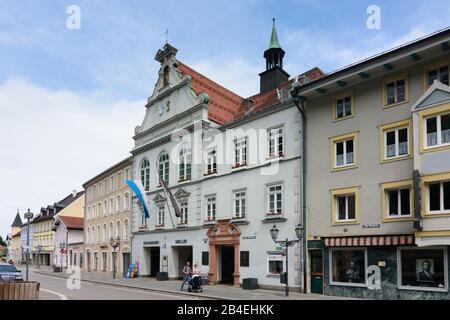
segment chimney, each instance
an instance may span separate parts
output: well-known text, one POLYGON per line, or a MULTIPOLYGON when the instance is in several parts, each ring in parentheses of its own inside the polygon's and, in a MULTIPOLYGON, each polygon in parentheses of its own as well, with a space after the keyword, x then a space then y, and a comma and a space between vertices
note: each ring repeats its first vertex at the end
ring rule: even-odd
POLYGON ((73 198, 75 198, 77 194, 77 190, 73 190, 72 193, 73 198))

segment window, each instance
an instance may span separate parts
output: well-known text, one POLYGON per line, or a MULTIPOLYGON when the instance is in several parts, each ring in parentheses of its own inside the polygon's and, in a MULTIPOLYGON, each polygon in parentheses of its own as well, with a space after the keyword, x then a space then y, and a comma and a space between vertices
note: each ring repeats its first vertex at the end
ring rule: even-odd
POLYGON ((130 207, 130 197, 129 193, 125 193, 124 197, 123 198, 123 206, 124 210, 128 210, 130 207))
POLYGON ((188 221, 188 203, 186 202, 181 202, 180 204, 180 208, 181 216, 179 219, 179 224, 183 225, 187 225, 188 221))
POLYGON ((216 150, 212 150, 208 152, 207 153, 207 170, 206 175, 217 173, 217 159, 216 150))
POLYGON ((129 172, 129 168, 126 168, 125 170, 125 174, 124 179, 125 181, 130 179, 129 172))
POLYGON ((428 184, 428 201, 429 205, 428 209, 429 213, 445 213, 450 214, 450 181, 443 181, 441 182, 433 182, 428 184))
POLYGON ((407 102, 408 98, 408 83, 406 74, 403 74, 384 81, 383 84, 384 107, 390 107, 402 103, 407 102))
POLYGON ((268 142, 269 156, 270 158, 277 157, 282 157, 284 156, 283 151, 284 153, 283 145, 284 141, 283 134, 283 127, 280 127, 276 128, 268 129, 268 142))
POLYGON ((163 204, 158 206, 158 214, 157 227, 161 228, 164 227, 165 221, 165 206, 163 204))
POLYGON ((89 243, 91 242, 91 238, 90 229, 88 226, 87 230, 86 237, 87 242, 89 243))
POLYGON ((437 80, 444 84, 448 86, 449 84, 449 64, 448 60, 443 62, 439 62, 430 66, 426 68, 425 73, 425 84, 426 88, 425 89, 432 85, 435 80, 437 80))
POLYGON ((235 163, 234 168, 242 167, 247 165, 247 138, 243 138, 239 139, 235 139, 235 163))
POLYGON ((332 171, 346 169, 355 168, 357 165, 357 133, 353 133, 345 135, 331 138, 332 166, 332 171))
POLYGON ((425 119, 426 133, 426 147, 430 148, 431 147, 443 146, 450 145, 450 112, 435 116, 429 117, 425 119))
POLYGON ((99 224, 97 227, 97 236, 96 241, 99 242, 100 242, 102 238, 101 237, 101 229, 99 224))
POLYGON ((95 218, 97 217, 96 207, 94 204, 92 207, 92 217, 95 218))
POLYGON ((143 159, 140 166, 141 180, 143 186, 146 191, 149 191, 149 187, 150 171, 150 164, 148 160, 147 159, 143 159))
POLYGON ((353 116, 354 114, 354 100, 353 95, 350 91, 350 93, 346 93, 342 95, 335 97, 334 101, 333 110, 333 117, 334 121, 337 121, 349 118, 353 116))
POLYGON ((398 269, 398 282, 400 289, 416 289, 434 291, 446 291, 448 286, 447 255, 446 249, 437 248, 429 249, 405 248, 399 248, 398 261, 399 266, 398 269))
POLYGON ((116 211, 119 212, 122 210, 122 199, 120 195, 119 194, 116 198, 116 211))
POLYGON ((119 172, 117 175, 117 180, 118 188, 121 188, 122 186, 122 172, 119 172))
POLYGON ((202 254, 202 265, 207 266, 209 265, 209 252, 207 251, 203 251, 202 254))
POLYGON ((243 267, 249 267, 249 251, 241 251, 240 254, 240 266, 243 267))
POLYGON ((169 68, 167 65, 163 70, 163 86, 167 86, 169 83, 169 68))
POLYGON ((234 200, 233 198, 234 204, 234 213, 233 218, 239 219, 241 218, 245 218, 246 214, 246 191, 238 191, 234 192, 234 200))
POLYGON ((165 152, 161 154, 159 158, 159 179, 163 179, 166 184, 170 183, 169 182, 169 155, 165 152))
POLYGON ((192 160, 191 149, 187 147, 182 147, 179 153, 179 182, 184 181, 190 180, 191 178, 191 164, 192 160))
POLYGON ((100 203, 99 202, 97 206, 98 210, 97 208, 98 212, 98 216, 102 216, 103 215, 102 208, 102 204, 100 203))
POLYGON ((385 125, 379 127, 380 131, 381 162, 387 162, 396 160, 400 160, 411 156, 412 147, 411 130, 411 119, 385 125))
POLYGON ((110 179, 111 179, 111 191, 114 191, 116 188, 116 178, 114 174, 110 179))
POLYGON ((129 239, 129 223, 127 218, 124 222, 124 239, 129 239))
POLYGON ((107 226, 105 223, 103 226, 103 241, 106 242, 108 241, 108 235, 107 226))
POLYGON ((335 285, 362 286, 366 286, 366 274, 365 270, 367 269, 367 253, 366 249, 330 249, 330 253, 331 257, 330 262, 330 284, 335 285))
POLYGON ((111 215, 114 211, 114 200, 112 197, 110 200, 109 211, 109 212, 111 215))
POLYGON ((332 190, 332 214, 333 224, 357 224, 359 217, 358 207, 359 205, 358 201, 359 195, 359 186, 354 188, 339 189, 332 190))
POLYGON ((95 226, 93 226, 92 229, 92 242, 96 242, 97 241, 96 237, 95 226))
POLYGON ((117 221, 117 232, 116 234, 119 238, 122 234, 121 222, 119 221, 117 221))
POLYGON ((382 198, 383 216, 385 222, 389 221, 408 220, 412 218, 413 205, 412 201, 413 197, 413 184, 411 180, 404 180, 406 181, 395 182, 382 184, 382 198))
POLYGON ((91 209, 89 206, 87 209, 87 216, 89 220, 91 217, 91 209))
POLYGON ((103 202, 103 212, 105 216, 108 212, 108 204, 106 200, 103 202))
POLYGON ((269 253, 268 256, 268 274, 271 275, 280 275, 284 270, 284 258, 283 253, 275 252, 273 253, 269 253))
POLYGON ((114 226, 112 222, 110 223, 109 238, 115 238, 114 231, 114 226))
POLYGON ((280 184, 276 185, 274 185, 268 186, 268 215, 281 215, 283 211, 283 186, 280 184))
POLYGON ((214 196, 208 196, 210 197, 206 197, 206 221, 215 221, 216 217, 216 197, 214 196))

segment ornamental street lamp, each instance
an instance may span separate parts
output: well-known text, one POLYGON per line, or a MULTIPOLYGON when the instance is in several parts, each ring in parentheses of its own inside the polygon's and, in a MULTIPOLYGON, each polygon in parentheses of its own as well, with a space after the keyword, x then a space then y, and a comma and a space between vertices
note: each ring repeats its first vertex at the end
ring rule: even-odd
POLYGON ((30 209, 28 209, 27 213, 24 214, 24 218, 27 219, 27 232, 26 251, 26 280, 28 283, 29 273, 29 252, 30 246, 29 242, 30 228, 30 219, 34 218, 33 217, 33 213, 30 212, 30 209))
POLYGON ((118 235, 116 239, 115 240, 112 236, 110 239, 110 244, 113 250, 113 279, 117 278, 116 277, 116 247, 117 249, 120 245, 120 240, 121 240, 119 236, 118 235))
POLYGON ((295 229, 296 237, 297 235, 298 240, 288 240, 286 237, 286 240, 278 241, 277 240, 279 233, 279 229, 278 229, 275 224, 270 231, 271 236, 274 242, 280 246, 285 248, 286 266, 286 271, 281 277, 282 283, 285 283, 286 287, 285 288, 285 296, 289 296, 288 275, 288 248, 293 246, 297 243, 300 242, 303 236, 303 227, 299 224, 298 224, 295 229))

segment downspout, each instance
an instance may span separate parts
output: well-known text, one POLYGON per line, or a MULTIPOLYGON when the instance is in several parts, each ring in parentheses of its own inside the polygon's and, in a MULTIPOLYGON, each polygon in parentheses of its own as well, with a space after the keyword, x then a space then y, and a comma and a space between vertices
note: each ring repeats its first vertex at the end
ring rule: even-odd
POLYGON ((302 153, 301 157, 302 159, 301 182, 302 193, 301 220, 300 224, 303 226, 302 249, 301 259, 302 261, 303 289, 303 293, 307 293, 307 241, 306 237, 307 231, 306 208, 306 128, 307 120, 305 112, 305 104, 306 98, 299 95, 299 87, 294 87, 291 93, 294 102, 301 115, 302 119, 302 125, 300 133, 302 133, 302 153))

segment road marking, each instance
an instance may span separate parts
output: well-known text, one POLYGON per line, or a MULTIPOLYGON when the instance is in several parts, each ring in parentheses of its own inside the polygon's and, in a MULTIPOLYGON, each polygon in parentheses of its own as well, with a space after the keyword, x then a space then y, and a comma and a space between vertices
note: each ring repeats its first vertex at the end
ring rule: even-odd
POLYGON ((46 292, 52 294, 53 294, 59 297, 61 301, 62 300, 68 300, 67 296, 64 295, 57 292, 41 288, 40 287, 40 291, 46 292))

